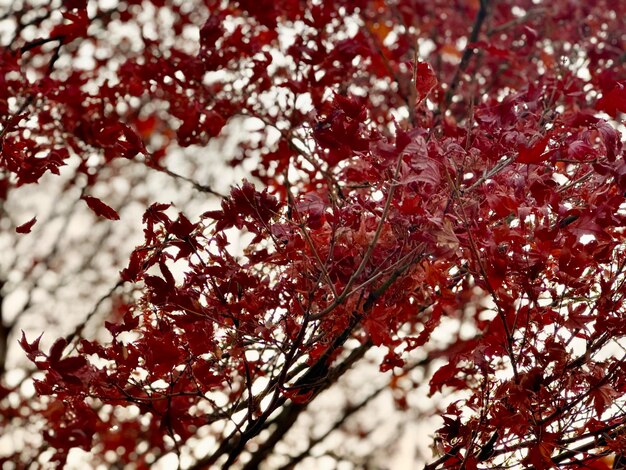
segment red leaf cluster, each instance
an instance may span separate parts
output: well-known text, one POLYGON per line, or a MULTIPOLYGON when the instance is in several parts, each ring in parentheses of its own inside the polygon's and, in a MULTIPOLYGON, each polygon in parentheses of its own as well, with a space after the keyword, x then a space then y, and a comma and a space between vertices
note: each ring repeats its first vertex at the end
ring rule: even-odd
MULTIPOLYGON (((44 437, 58 464, 64 464, 72 447, 88 450, 104 462, 145 467, 169 453, 198 457, 197 467, 230 466, 248 452, 248 469, 262 464, 305 411, 315 413, 318 394, 334 385, 373 348, 381 348, 380 370, 387 373, 396 404, 408 408, 418 393, 450 397, 435 437, 437 455, 425 469, 510 467, 543 469, 603 466, 603 458, 623 445, 626 422, 626 360, 620 348, 626 333, 626 213, 626 160, 619 123, 626 111, 623 2, 503 1, 170 2, 124 2, 111 11, 80 1, 65 2, 59 13, 42 5, 42 17, 25 25, 26 10, 14 13, 17 29, 0 56, 0 202, 8 200, 14 187, 44 182, 44 175, 70 171, 66 191, 80 188, 81 197, 98 218, 119 220, 118 212, 93 194, 108 183, 114 207, 115 178, 136 164, 200 191, 201 215, 142 198, 144 241, 131 254, 118 282, 133 293, 112 307, 101 336, 83 340, 83 330, 53 343, 48 353, 22 335, 20 347, 41 374, 34 385, 44 404, 37 414, 48 423, 44 437), (209 169, 222 149, 234 148, 229 163, 251 173, 225 197, 195 179, 202 171, 187 177, 172 170, 194 151, 209 169), (202 457, 191 451, 202 436, 216 445, 202 457), (120 28, 136 33, 136 44, 113 33, 120 28)), ((35 218, 14 229, 29 234, 35 218)), ((346 417, 359 407, 346 406, 346 417)))

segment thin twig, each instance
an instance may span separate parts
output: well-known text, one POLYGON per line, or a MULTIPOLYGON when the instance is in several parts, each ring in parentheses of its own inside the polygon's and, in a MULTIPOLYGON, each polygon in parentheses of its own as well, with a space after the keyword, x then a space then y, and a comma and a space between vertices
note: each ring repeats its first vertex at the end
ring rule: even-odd
POLYGON ((456 70, 452 80, 445 95, 445 101, 446 105, 449 105, 460 82, 461 76, 468 66, 471 58, 474 52, 474 44, 477 40, 484 21, 486 19, 489 2, 489 0, 480 0, 480 6, 475 18, 471 33, 463 52, 461 60, 456 70))

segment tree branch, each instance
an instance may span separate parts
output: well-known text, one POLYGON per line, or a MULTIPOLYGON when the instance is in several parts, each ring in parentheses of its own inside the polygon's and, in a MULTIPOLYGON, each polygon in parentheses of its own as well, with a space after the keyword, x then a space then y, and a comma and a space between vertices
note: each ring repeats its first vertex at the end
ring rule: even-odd
POLYGON ((474 51, 473 43, 477 41, 483 24, 488 12, 489 0, 480 0, 480 6, 475 18, 471 33, 462 55, 461 60, 450 83, 445 95, 445 101, 446 105, 449 105, 460 82, 461 76, 468 66, 474 51))

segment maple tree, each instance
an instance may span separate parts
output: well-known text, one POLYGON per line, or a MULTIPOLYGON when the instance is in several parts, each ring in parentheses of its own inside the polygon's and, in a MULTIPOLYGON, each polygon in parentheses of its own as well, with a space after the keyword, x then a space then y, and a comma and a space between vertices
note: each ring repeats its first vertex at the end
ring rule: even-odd
MULTIPOLYGON (((13 194, 62 180, 57 205, 66 197, 68 218, 79 212, 103 230, 97 244, 87 233, 81 245, 89 253, 71 275, 80 275, 110 242, 108 268, 117 269, 93 311, 46 348, 39 335, 20 333, 21 352, 31 361, 15 384, 7 364, 9 339, 17 340, 19 321, 2 318, 2 430, 35 429, 42 437, 2 458, 20 467, 47 460, 63 466, 73 448, 87 451, 92 464, 150 466, 172 454, 186 467, 291 468, 316 454, 312 451, 384 391, 391 391, 397 407, 409 413, 426 395, 436 398, 429 412, 439 418, 426 468, 620 468, 626 441, 625 285, 626 163, 620 131, 626 109, 626 3, 511 0, 416 1, 104 1, 69 0, 47 4, 15 1, 2 16, 0 75, 0 199, 12 242, 40 244, 43 216, 15 214, 13 194), (323 392, 339 387, 367 361, 375 361, 384 383, 338 411, 322 434, 298 435, 302 449, 279 450, 306 414, 315 412, 323 392), (226 193, 205 182, 220 157, 206 149, 231 138, 229 165, 249 173, 226 193), (119 248, 121 208, 142 205, 143 239, 125 261, 119 248), (172 204, 147 182, 156 175, 169 179, 188 198, 172 204), (104 304, 109 313, 94 326, 104 304)), ((0 280, 30 279, 34 293, 73 245, 71 231, 61 229, 47 253, 23 267, 18 249, 0 280)))

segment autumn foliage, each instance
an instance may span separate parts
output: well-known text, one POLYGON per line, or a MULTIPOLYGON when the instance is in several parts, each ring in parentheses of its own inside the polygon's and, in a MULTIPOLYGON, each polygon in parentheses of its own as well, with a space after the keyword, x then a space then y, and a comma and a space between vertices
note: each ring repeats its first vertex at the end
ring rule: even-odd
MULTIPOLYGON (((0 426, 11 430, 35 421, 42 439, 5 457, 19 468, 47 460, 62 466, 74 448, 88 452, 90 464, 147 466, 174 454, 186 468, 290 468, 317 456, 313 450, 327 435, 301 437, 305 450, 279 453, 278 444, 296 430, 298 419, 325 405, 321 395, 374 356, 386 385, 371 394, 391 391, 397 407, 407 413, 429 395, 437 422, 433 434, 414 437, 431 440, 433 453, 417 460, 428 469, 538 468, 617 468, 626 443, 626 205, 626 162, 621 133, 626 107, 626 4, 620 1, 512 0, 189 1, 155 0, 108 2, 70 0, 37 7, 22 1, 6 9, 0 61, 0 199, 72 169, 63 190, 106 225, 123 223, 114 204, 98 194, 115 194, 113 179, 126 160, 148 174, 159 173, 197 192, 204 207, 194 214, 153 194, 142 197, 143 241, 122 264, 106 298, 108 311, 95 330, 93 316, 46 348, 38 336, 9 332, 33 365, 35 396, 5 381, 0 426), (189 151, 201 169, 221 159, 249 173, 226 193, 170 166, 189 151), (211 142, 232 137, 236 142, 230 155, 207 151, 211 142)), ((13 213, 12 237, 36 237, 38 218, 13 213)), ((342 409, 326 424, 336 431, 369 400, 342 409)), ((143 183, 128 176, 129 187, 143 183)))

